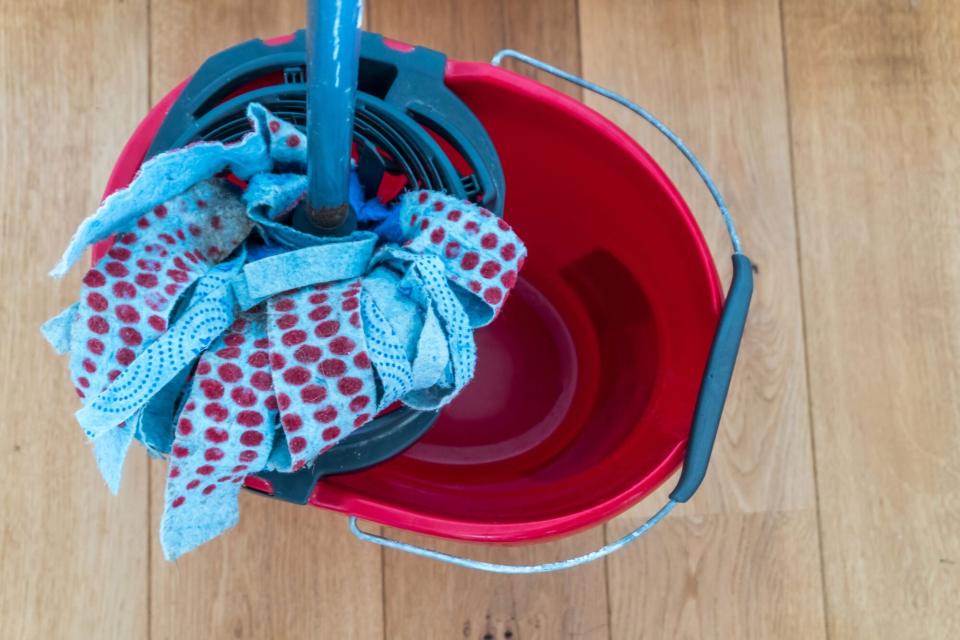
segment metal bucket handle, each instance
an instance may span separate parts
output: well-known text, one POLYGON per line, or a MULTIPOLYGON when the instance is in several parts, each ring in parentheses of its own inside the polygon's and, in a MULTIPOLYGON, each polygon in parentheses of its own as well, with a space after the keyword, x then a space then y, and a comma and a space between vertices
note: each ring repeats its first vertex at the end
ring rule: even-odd
POLYGON ((680 479, 666 504, 640 526, 619 539, 590 552, 559 561, 539 564, 515 565, 485 562, 445 553, 363 531, 354 515, 349 518, 349 529, 357 538, 389 548, 467 568, 502 574, 535 574, 552 572, 581 565, 609 555, 636 540, 666 516, 678 503, 685 502, 694 494, 705 476, 730 383, 746 320, 753 289, 752 264, 741 251, 741 243, 732 217, 716 185, 700 162, 679 137, 657 118, 638 105, 618 94, 532 57, 510 49, 503 49, 492 58, 492 64, 500 66, 504 58, 513 58, 609 99, 631 110, 652 125, 678 149, 695 169, 710 192, 723 217, 733 250, 733 275, 712 345, 699 392, 680 479))

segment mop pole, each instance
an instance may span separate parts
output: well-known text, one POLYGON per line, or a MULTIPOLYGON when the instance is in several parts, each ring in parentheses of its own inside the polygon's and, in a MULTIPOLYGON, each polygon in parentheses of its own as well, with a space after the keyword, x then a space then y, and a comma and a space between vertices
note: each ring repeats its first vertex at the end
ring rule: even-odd
POLYGON ((355 212, 351 212, 348 203, 348 193, 354 112, 359 69, 361 0, 308 0, 306 40, 307 111, 308 189, 306 205, 295 214, 294 226, 314 234, 335 235, 349 233, 355 226, 355 212))

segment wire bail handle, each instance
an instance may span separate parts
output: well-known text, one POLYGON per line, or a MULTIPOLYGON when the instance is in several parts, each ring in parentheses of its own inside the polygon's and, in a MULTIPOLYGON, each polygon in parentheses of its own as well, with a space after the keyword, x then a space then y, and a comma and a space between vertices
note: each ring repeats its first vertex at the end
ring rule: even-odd
POLYGON ((349 530, 359 539, 392 549, 470 569, 503 574, 540 574, 576 567, 610 555, 638 539, 666 516, 678 503, 685 502, 694 494, 704 478, 715 439, 746 320, 753 289, 752 266, 748 258, 741 252, 741 243, 731 214, 716 184, 694 154, 676 134, 648 111, 619 94, 535 58, 511 49, 504 49, 495 54, 490 63, 501 68, 504 58, 513 58, 618 103, 643 118, 668 139, 684 156, 696 171, 708 189, 723 218, 733 251, 733 276, 711 349, 701 386, 680 479, 667 502, 652 516, 638 527, 617 540, 592 551, 559 561, 538 564, 516 565, 486 562, 437 551, 364 531, 360 528, 356 516, 349 516, 349 530))

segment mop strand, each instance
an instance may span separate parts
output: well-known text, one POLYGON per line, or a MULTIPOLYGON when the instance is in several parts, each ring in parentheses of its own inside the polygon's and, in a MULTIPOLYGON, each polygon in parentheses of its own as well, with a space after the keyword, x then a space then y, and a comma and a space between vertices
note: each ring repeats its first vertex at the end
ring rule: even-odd
POLYGON ((433 410, 451 401, 473 377, 477 356, 472 331, 495 318, 516 281, 527 251, 508 224, 477 205, 435 192, 410 191, 391 207, 363 197, 358 179, 351 175, 350 200, 361 229, 343 237, 319 237, 296 230, 285 222, 306 193, 306 138, 293 126, 252 103, 247 112, 253 131, 235 144, 203 142, 157 156, 144 164, 130 186, 108 197, 95 214, 82 223, 52 275, 61 277, 91 244, 113 238, 112 248, 84 277, 80 300, 43 325, 43 333, 58 352, 69 353, 71 378, 83 405, 75 415, 94 447, 97 465, 113 493, 119 489, 124 460, 133 439, 169 463, 160 536, 166 558, 173 559, 222 533, 239 521, 238 495, 245 477, 263 471, 293 472, 302 469, 397 400, 415 409, 433 410))

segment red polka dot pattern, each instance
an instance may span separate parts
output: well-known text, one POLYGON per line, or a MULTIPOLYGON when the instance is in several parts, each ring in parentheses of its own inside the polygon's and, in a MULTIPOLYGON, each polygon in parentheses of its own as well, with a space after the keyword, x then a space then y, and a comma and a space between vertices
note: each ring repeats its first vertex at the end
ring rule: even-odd
POLYGON ((302 133, 293 125, 283 120, 271 118, 268 122, 266 132, 270 139, 270 154, 276 161, 306 164, 306 141, 302 133))
POLYGON ((236 364, 237 360, 245 362, 259 351, 254 341, 267 337, 264 313, 251 311, 246 313, 202 355, 197 367, 188 399, 178 419, 171 459, 176 459, 177 475, 169 474, 167 484, 167 501, 171 505, 180 498, 191 501, 227 500, 236 495, 240 485, 233 481, 246 476, 242 472, 252 464, 258 469, 263 467, 269 454, 278 417, 273 390, 268 373, 251 367, 245 370, 236 364), (227 347, 239 350, 237 358, 220 355, 227 347), (255 375, 266 375, 267 379, 255 383, 250 379, 255 375))
POLYGON ((209 212, 196 205, 198 200, 224 199, 225 189, 215 181, 200 184, 143 215, 135 233, 120 234, 106 256, 85 274, 73 334, 85 348, 72 350, 71 370, 75 372, 74 385, 79 385, 76 377, 81 371, 89 386, 88 398, 94 398, 167 328, 169 317, 177 298, 197 279, 209 270, 208 249, 215 248, 223 255, 229 254, 249 233, 250 224, 241 205, 219 207, 219 213, 225 222, 219 230, 213 228, 209 212), (188 235, 182 230, 194 226, 199 233, 188 235))
POLYGON ((277 393, 281 427, 286 435, 293 469, 308 463, 325 447, 335 443, 365 421, 357 421, 359 411, 364 408, 376 392, 372 369, 364 347, 365 341, 358 312, 361 290, 359 280, 306 288, 276 297, 269 302, 267 324, 270 340, 275 346, 272 356, 276 364, 273 380, 277 393))
POLYGON ((510 291, 516 284, 518 272, 526 256, 526 249, 507 222, 482 208, 445 195, 422 191, 405 195, 401 207, 401 227, 408 240, 405 246, 414 253, 432 253, 443 260, 451 281, 474 294, 492 309, 491 319, 500 311, 510 291))

